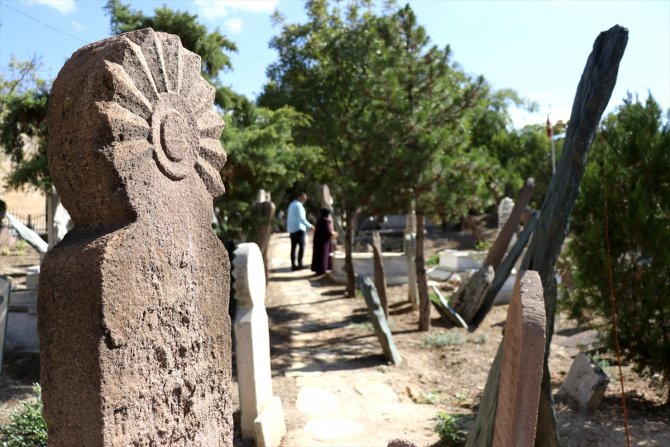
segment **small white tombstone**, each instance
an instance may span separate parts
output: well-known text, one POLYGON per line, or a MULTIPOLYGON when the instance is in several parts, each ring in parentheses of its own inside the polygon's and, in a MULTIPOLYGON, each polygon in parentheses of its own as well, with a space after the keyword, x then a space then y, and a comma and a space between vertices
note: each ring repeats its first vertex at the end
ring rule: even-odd
POLYGON ((565 402, 572 407, 579 410, 589 410, 593 411, 597 409, 603 397, 609 382, 609 378, 605 372, 593 360, 583 353, 579 353, 575 359, 564 382, 559 389, 556 395, 556 400, 565 402))
POLYGON ((498 232, 500 232, 507 221, 514 207, 514 202, 510 197, 506 197, 501 200, 498 209, 498 232))
POLYGON ((271 375, 269 335, 268 319, 265 304, 266 281, 261 251, 255 243, 243 243, 238 246, 234 253, 232 274, 234 279, 233 285, 237 302, 237 308, 234 326, 236 356, 239 387, 242 437, 246 440, 254 440, 258 447, 278 447, 286 432, 286 428, 282 405, 279 397, 273 396, 271 375))

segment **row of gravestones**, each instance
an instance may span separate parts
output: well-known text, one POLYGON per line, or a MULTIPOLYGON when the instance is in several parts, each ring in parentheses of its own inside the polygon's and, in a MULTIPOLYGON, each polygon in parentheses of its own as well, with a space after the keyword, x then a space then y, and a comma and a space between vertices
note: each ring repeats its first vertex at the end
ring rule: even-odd
MULTIPOLYGON (((226 159, 218 140, 224 124, 213 108, 214 88, 200 76, 200 57, 182 47, 179 37, 146 29, 120 35, 81 48, 68 60, 54 82, 48 112, 50 171, 63 203, 76 224, 63 241, 45 256, 40 277, 38 311, 44 412, 51 446, 113 446, 117 445, 232 446, 231 346, 228 307, 230 264, 225 250, 211 230, 212 199, 221 195, 224 189, 219 173, 226 159)), ((515 439, 531 439, 542 371, 544 320, 541 289, 538 276, 529 272, 518 282, 506 330, 499 400, 514 399, 508 411, 497 411, 495 440, 506 446, 515 439)), ((273 396, 269 371, 267 316, 261 304, 265 275, 254 269, 263 254, 248 245, 237 251, 237 293, 242 307, 235 323, 238 343, 252 348, 240 353, 240 387, 251 392, 241 399, 244 434, 272 446, 285 430, 280 402, 273 396)))

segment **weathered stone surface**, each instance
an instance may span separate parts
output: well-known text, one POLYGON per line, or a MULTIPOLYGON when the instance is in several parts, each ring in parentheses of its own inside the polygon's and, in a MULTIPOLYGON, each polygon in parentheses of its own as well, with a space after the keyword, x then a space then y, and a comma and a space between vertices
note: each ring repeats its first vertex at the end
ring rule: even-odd
POLYGON ((534 445, 545 349, 546 325, 541 281, 537 272, 527 271, 517 280, 512 301, 508 310, 503 341, 502 364, 493 442, 493 447, 506 447, 510 446, 529 447, 534 445))
MULTIPOLYGON (((268 278, 268 262, 267 255, 271 236, 273 232, 273 225, 276 209, 275 204, 268 199, 258 203, 253 206, 253 216, 254 220, 248 240, 257 244, 262 254, 264 269, 266 278, 268 278)), ((266 198, 270 195, 262 190, 263 194, 258 195, 266 198)))
POLYGON ((381 304, 372 280, 366 276, 357 276, 357 280, 358 286, 361 290, 365 299, 368 310, 368 314, 372 323, 383 350, 386 359, 396 365, 400 364, 401 360, 400 354, 393 340, 391 331, 382 309, 381 304))
POLYGON ((47 119, 49 128, 49 167, 63 204, 74 220, 74 227, 44 259, 40 278, 38 307, 41 354, 41 385, 50 446, 232 446, 231 354, 230 323, 228 315, 229 263, 226 251, 211 229, 212 199, 224 193, 219 171, 226 159, 218 141, 224 123, 213 108, 214 88, 200 76, 200 57, 183 48, 178 37, 145 29, 103 40, 83 47, 68 60, 53 84, 47 119))
POLYGON ((580 352, 574 360, 566 378, 556 394, 555 398, 567 403, 572 407, 579 410, 596 410, 600 403, 609 383, 609 378, 599 365, 586 355, 580 352))
POLYGON ((264 445, 277 447, 286 430, 281 401, 274 403, 271 374, 268 318, 265 306, 266 283, 262 255, 258 246, 253 243, 242 243, 235 249, 233 260, 233 282, 237 304, 234 326, 236 357, 240 398, 241 430, 243 439, 254 440, 259 445, 258 433, 262 436, 264 445))
POLYGON ((500 232, 505 225, 509 218, 512 212, 512 210, 515 205, 514 201, 509 197, 504 197, 499 204, 498 209, 498 231, 500 232))
POLYGON ((472 320, 474 316, 479 309, 494 278, 494 271, 491 265, 483 267, 477 271, 464 282, 454 294, 451 300, 451 305, 454 309, 463 319, 466 323, 472 320))
POLYGON ((0 276, 0 373, 2 370, 2 361, 4 353, 5 339, 7 323, 8 307, 11 290, 11 279, 8 277, 0 276))
POLYGON ((372 238, 373 258, 374 266, 374 281, 378 294, 382 308, 387 319, 388 317, 388 306, 386 290, 386 276, 383 262, 382 253, 381 237, 380 236, 379 231, 372 231, 372 238))

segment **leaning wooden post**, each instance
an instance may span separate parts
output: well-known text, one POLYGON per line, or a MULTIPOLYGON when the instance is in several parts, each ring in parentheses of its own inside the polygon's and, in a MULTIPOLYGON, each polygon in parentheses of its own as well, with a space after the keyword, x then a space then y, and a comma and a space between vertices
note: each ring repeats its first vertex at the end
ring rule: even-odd
MULTIPOLYGON (((576 198, 583 175, 588 154, 597 126, 610 98, 615 85, 619 66, 628 40, 628 31, 623 27, 616 25, 597 37, 578 86, 562 152, 555 174, 552 178, 541 211, 535 234, 523 262, 522 269, 536 270, 542 281, 547 323, 547 334, 541 398, 539 408, 536 445, 558 447, 559 442, 552 402, 548 364, 549 349, 552 337, 556 307, 556 295, 555 266, 568 230, 568 220, 576 198)), ((468 446, 487 445, 485 440, 477 436, 487 431, 485 426, 493 422, 482 416, 491 411, 484 403, 489 401, 488 391, 497 393, 498 380, 494 373, 500 369, 499 354, 492 365, 487 384, 478 415, 475 428, 468 440, 468 446)))
POLYGON ((212 202, 225 191, 219 173, 226 159, 218 139, 225 124, 213 107, 215 89, 200 76, 200 57, 182 47, 178 36, 143 29, 113 37, 81 48, 66 63, 53 84, 47 119, 49 128, 49 168, 64 205, 74 220, 74 228, 44 258, 40 279, 38 304, 43 412, 49 431, 50 447, 103 447, 139 445, 233 446, 230 319, 228 313, 230 270, 227 252, 211 229, 212 202))

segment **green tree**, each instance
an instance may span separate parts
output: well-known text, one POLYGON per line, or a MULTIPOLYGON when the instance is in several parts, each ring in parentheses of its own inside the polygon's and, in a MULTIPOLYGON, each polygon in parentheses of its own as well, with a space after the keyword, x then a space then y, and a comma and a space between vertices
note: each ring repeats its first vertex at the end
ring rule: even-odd
POLYGON ((7 185, 11 188, 20 188, 26 186, 38 188, 47 191, 51 185, 51 180, 48 171, 46 152, 47 148, 46 139, 46 125, 45 120, 48 102, 49 84, 36 75, 41 63, 35 58, 29 61, 18 61, 13 57, 5 70, 0 75, 0 144, 11 160, 13 169, 7 180, 7 185), (36 144, 38 149, 30 154, 26 154, 25 149, 28 142, 36 144))
POLYGON ((267 72, 270 79, 259 99, 261 105, 276 108, 288 105, 309 116, 312 124, 296 133, 298 143, 322 148, 323 158, 320 169, 312 174, 313 180, 330 182, 333 194, 346 215, 346 231, 345 248, 348 281, 347 292, 351 297, 356 293, 352 264, 352 247, 357 211, 371 202, 363 184, 377 179, 380 165, 386 164, 386 153, 373 152, 369 130, 365 120, 370 101, 370 86, 375 76, 371 70, 376 52, 383 49, 375 27, 378 18, 372 13, 370 1, 349 2, 343 11, 337 7, 331 8, 326 0, 313 0, 306 3, 307 22, 303 24, 287 24, 276 18, 283 26, 282 32, 271 41, 271 47, 278 51, 278 60, 269 66, 267 72))
POLYGON ((375 61, 374 82, 372 86, 372 104, 365 125, 372 130, 371 144, 377 154, 384 154, 384 163, 377 166, 379 170, 374 182, 365 183, 366 192, 378 203, 394 203, 394 198, 405 202, 411 197, 415 200, 417 217, 417 274, 420 302, 419 330, 428 330, 430 325, 430 309, 423 251, 423 217, 449 213, 455 215, 467 212, 465 198, 477 197, 481 191, 465 191, 462 183, 453 188, 445 187, 449 178, 474 174, 469 178, 480 180, 487 158, 484 150, 468 146, 467 120, 484 94, 484 78, 473 79, 462 71, 451 59, 449 47, 442 49, 432 44, 424 28, 418 25, 415 14, 408 5, 379 21, 378 30, 383 43, 383 50, 375 61), (448 205, 461 208, 447 210, 448 205), (444 200, 444 196, 451 196, 452 200, 444 200))
POLYGON ((666 386, 670 383, 670 255, 664 242, 670 241, 670 183, 667 176, 670 171, 670 128, 658 104, 650 95, 644 104, 629 95, 618 109, 604 120, 593 146, 593 155, 589 161, 572 218, 572 239, 569 245, 569 256, 574 263, 573 272, 574 290, 562 302, 572 316, 597 327, 607 348, 615 349, 614 328, 608 278, 608 258, 611 260, 620 342, 624 357, 641 372, 661 374, 666 386), (608 256, 606 245, 607 237, 612 251, 608 256), (607 235, 605 221, 609 227, 607 235))

